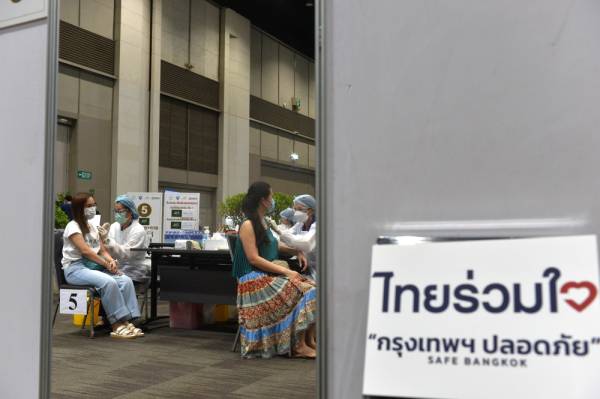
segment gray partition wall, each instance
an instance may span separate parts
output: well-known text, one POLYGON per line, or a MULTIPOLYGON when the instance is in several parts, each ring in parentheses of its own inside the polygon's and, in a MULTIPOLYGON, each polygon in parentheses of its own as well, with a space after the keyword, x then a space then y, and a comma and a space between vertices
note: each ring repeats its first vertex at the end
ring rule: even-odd
POLYGON ((57 60, 56 53, 56 1, 37 0, 28 2, 5 1, 0 4, 0 100, 0 180, 2 187, 0 198, 0 219, 3 225, 0 243, 2 282, 0 293, 0 314, 3 326, 0 332, 0 398, 25 399, 49 397, 49 358, 51 293, 50 289, 53 211, 52 178, 52 156, 56 118, 54 96, 57 60))
POLYGON ((321 267, 327 270, 325 298, 327 355, 325 379, 321 380, 329 398, 361 398, 367 301, 371 247, 378 235, 410 233, 453 235, 515 235, 600 232, 600 7, 595 0, 568 1, 564 0, 491 1, 463 0, 440 2, 417 0, 332 0, 320 5, 324 24, 321 78, 320 182, 321 214, 321 267))

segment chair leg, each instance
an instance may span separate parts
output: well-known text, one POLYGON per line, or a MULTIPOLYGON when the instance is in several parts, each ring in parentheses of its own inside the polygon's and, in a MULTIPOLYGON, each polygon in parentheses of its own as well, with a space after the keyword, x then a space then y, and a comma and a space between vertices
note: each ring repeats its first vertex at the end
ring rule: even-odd
POLYGON ((140 312, 141 316, 139 317, 143 317, 146 318, 145 311, 146 304, 146 300, 145 296, 142 296, 142 300, 140 306, 140 312))
POLYGON ((90 338, 94 338, 95 333, 94 328, 95 321, 94 319, 95 307, 95 303, 94 299, 96 298, 92 295, 91 296, 91 310, 90 329, 90 338))
POLYGON ((144 320, 148 320, 148 287, 145 288, 144 293, 143 306, 144 312, 144 320))
POLYGON ((236 352, 239 343, 240 337, 240 331, 241 327, 239 325, 235 336, 235 337, 232 349, 232 352, 236 352))
POLYGON ((55 323, 55 322, 59 308, 59 304, 60 306, 59 302, 56 306, 54 314, 52 323, 52 327, 54 327, 55 323))
MULTIPOLYGON (((83 331, 85 328, 88 315, 89 314, 85 314, 82 322, 81 330, 83 331)), ((88 305, 88 309, 89 311, 89 307, 88 305)))

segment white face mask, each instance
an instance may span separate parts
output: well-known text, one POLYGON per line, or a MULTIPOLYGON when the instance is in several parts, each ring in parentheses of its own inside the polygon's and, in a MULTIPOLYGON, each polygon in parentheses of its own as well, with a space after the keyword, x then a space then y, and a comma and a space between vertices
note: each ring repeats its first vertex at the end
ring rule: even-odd
POLYGON ((308 214, 306 212, 297 210, 297 211, 294 212, 294 221, 298 223, 305 223, 308 218, 308 214))
POLYGON ((93 219, 96 215, 96 208, 95 206, 93 207, 85 208, 84 210, 84 214, 87 220, 89 220, 93 219))

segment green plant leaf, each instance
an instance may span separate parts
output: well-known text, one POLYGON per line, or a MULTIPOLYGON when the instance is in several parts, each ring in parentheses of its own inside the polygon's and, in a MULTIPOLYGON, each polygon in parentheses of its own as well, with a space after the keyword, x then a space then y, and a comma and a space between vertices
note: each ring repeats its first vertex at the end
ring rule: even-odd
MULTIPOLYGON (((219 213, 222 218, 231 217, 235 225, 241 225, 245 218, 242 211, 242 206, 245 195, 245 193, 240 193, 226 198, 219 206, 219 213)), ((294 196, 285 193, 275 192, 273 195, 276 205, 274 210, 270 215, 278 224, 280 218, 279 213, 285 209, 292 206, 294 196)))
POLYGON ((55 228, 60 229, 64 229, 68 223, 69 222, 67 214, 57 205, 55 203, 55 228))
POLYGON ((284 210, 293 206, 293 200, 294 196, 284 193, 276 192, 272 195, 275 201, 275 208, 274 212, 270 216, 278 223, 280 223, 280 213, 284 210))
POLYGON ((229 197, 225 199, 226 200, 219 205, 219 213, 222 218, 231 217, 235 225, 241 225, 244 219, 242 208, 243 200, 245 196, 245 193, 241 193, 229 197))

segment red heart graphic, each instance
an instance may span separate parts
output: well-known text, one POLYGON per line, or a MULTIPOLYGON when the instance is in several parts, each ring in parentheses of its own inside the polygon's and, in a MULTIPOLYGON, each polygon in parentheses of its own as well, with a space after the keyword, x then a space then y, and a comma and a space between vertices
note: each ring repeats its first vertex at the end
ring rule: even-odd
POLYGON ((566 303, 575 309, 576 311, 581 312, 591 304, 597 295, 597 290, 596 286, 592 283, 588 281, 578 282, 571 281, 564 284, 561 288, 560 292, 563 294, 567 293, 570 289, 575 288, 586 288, 589 292, 588 296, 582 303, 578 303, 571 299, 567 299, 566 303))

